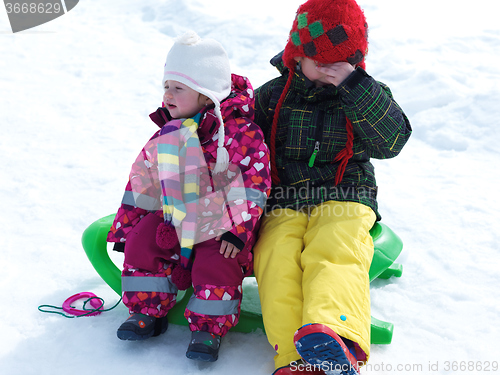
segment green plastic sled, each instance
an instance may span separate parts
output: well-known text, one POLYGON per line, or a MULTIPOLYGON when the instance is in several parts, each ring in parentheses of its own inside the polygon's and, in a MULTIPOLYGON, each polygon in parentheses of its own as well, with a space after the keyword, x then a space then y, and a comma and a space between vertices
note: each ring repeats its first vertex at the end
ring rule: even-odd
MULTIPOLYGON (((92 265, 101 277, 117 294, 121 295, 121 271, 109 257, 106 238, 115 216, 113 213, 96 221, 85 230, 82 236, 82 245, 92 265)), ((392 275, 399 278, 402 274, 402 265, 394 262, 401 252, 403 247, 401 239, 385 224, 377 222, 370 232, 374 242, 375 250, 369 274, 370 282, 377 278, 389 279, 392 275)), ((264 330, 262 318, 259 305, 256 310, 254 303, 250 309, 244 295, 253 295, 257 294, 256 283, 245 283, 240 319, 238 324, 231 330, 246 333, 255 331, 259 329, 264 330)), ((371 316, 371 344, 391 344, 394 324, 376 319, 371 316)), ((184 316, 184 311, 193 290, 189 288, 188 290, 179 292, 176 305, 168 312, 169 322, 182 325, 189 325, 184 316)))

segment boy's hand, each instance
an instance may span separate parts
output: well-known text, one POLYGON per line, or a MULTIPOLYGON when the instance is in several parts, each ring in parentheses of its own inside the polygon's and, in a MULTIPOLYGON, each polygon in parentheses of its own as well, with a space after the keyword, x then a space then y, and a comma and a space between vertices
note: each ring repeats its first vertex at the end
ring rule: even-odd
POLYGON ((318 71, 326 75, 325 80, 336 86, 340 85, 355 69, 352 65, 347 62, 336 62, 336 63, 325 65, 318 65, 316 68, 318 71))
MULTIPOLYGON (((240 249, 239 249, 231 243, 223 240, 221 243, 220 252, 225 258, 235 258, 240 251, 240 249)), ((215 239, 220 242, 220 236, 219 236, 215 239)))

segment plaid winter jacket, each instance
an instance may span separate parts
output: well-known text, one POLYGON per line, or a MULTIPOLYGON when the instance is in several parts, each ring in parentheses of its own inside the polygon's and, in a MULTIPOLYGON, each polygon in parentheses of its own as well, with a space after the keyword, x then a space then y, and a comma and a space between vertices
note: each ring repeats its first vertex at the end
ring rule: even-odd
MULTIPOLYGON (((385 159, 395 157, 406 143, 411 133, 411 126, 406 116, 393 98, 389 88, 371 77, 362 68, 357 68, 341 85, 317 87, 311 82, 297 69, 280 111, 276 136, 276 164, 281 185, 273 187, 267 206, 268 211, 277 208, 286 208, 298 209, 331 200, 350 201, 361 203, 371 207, 380 219, 377 207, 377 189, 373 166, 369 158, 385 159), (339 162, 334 162, 335 156, 345 147, 347 139, 346 116, 352 122, 354 134, 353 156, 348 162, 342 181, 336 187, 334 181, 339 162)), ((283 75, 266 83, 256 90, 256 110, 255 121, 262 129, 269 144, 274 110, 286 83, 289 71, 284 65, 279 54, 271 62, 283 75)))

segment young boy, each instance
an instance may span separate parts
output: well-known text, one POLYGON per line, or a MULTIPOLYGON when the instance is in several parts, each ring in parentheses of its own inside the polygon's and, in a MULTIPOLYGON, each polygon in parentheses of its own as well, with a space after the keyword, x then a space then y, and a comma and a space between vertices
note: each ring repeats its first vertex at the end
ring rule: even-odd
POLYGON ((409 121, 392 96, 388 87, 369 76, 364 69, 367 50, 367 25, 363 12, 354 0, 310 0, 299 7, 285 50, 270 62, 280 70, 281 76, 266 83, 256 91, 256 121, 263 130, 271 152, 272 191, 254 251, 255 257, 255 273, 258 283, 266 334, 277 353, 275 358, 276 374, 320 374, 338 370, 343 374, 358 374, 358 364, 368 361, 370 346, 370 299, 368 274, 374 250, 369 230, 380 217, 376 202, 377 187, 370 158, 391 158, 399 153, 411 134, 409 121))

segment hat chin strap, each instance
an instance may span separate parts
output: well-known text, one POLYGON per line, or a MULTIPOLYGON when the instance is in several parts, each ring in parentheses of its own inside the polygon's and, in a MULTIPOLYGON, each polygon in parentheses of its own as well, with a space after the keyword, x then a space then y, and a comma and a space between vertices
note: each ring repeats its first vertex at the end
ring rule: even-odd
POLYGON ((218 120, 219 120, 218 141, 217 155, 216 162, 215 166, 213 170, 216 174, 224 172, 228 169, 229 165, 229 155, 227 150, 224 146, 225 136, 225 131, 224 124, 222 116, 220 109, 220 103, 216 98, 211 98, 215 105, 214 111, 218 120))

